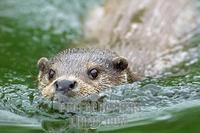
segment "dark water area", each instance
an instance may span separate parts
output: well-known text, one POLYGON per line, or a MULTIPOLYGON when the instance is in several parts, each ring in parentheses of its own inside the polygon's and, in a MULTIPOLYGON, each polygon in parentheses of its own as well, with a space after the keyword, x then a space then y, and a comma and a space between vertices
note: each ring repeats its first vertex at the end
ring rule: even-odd
POLYGON ((126 85, 120 86, 102 93, 107 96, 106 104, 110 105, 117 105, 110 109, 103 111, 77 111, 77 115, 66 113, 68 112, 58 110, 60 105, 47 99, 43 98, 37 88, 37 61, 41 56, 50 57, 67 47, 71 47, 74 41, 81 39, 83 32, 81 28, 81 24, 87 12, 101 2, 93 0, 83 1, 74 1, 70 0, 66 1, 61 0, 57 1, 50 0, 48 1, 43 0, 37 1, 32 0, 28 1, 24 0, 5 0, 0 2, 0 132, 7 133, 48 132, 115 132, 139 132, 143 133, 148 132, 153 133, 157 132, 164 133, 172 132, 176 133, 199 132, 200 114, 200 49, 199 47, 200 39, 200 34, 195 34, 190 43, 195 50, 194 55, 190 60, 181 63, 168 70, 162 75, 155 77, 148 77, 141 81, 126 85), (127 106, 122 106, 124 102, 127 106))

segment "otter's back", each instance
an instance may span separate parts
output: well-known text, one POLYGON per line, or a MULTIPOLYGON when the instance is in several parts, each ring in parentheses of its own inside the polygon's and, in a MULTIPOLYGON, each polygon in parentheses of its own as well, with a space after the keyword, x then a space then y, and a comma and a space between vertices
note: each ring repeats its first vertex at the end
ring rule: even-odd
MULTIPOLYGON (((110 0, 105 2, 103 6, 97 8, 91 14, 90 19, 86 22, 85 27, 85 31, 86 35, 89 39, 96 40, 95 47, 104 47, 111 49, 115 51, 121 55, 127 58, 132 66, 132 70, 142 75, 146 73, 146 75, 152 75, 161 71, 164 67, 174 65, 185 59, 185 57, 181 57, 180 55, 174 56, 180 58, 177 62, 169 61, 171 59, 167 59, 168 61, 155 62, 157 58, 164 54, 176 51, 182 49, 186 45, 188 40, 196 30, 199 23, 199 13, 196 5, 197 1, 193 0, 150 0, 146 1, 136 0, 125 0, 121 1, 115 0, 110 0), (154 65, 159 64, 160 69, 154 65), (166 65, 164 64, 169 63, 166 65)), ((174 54, 179 52, 175 52, 174 54)))

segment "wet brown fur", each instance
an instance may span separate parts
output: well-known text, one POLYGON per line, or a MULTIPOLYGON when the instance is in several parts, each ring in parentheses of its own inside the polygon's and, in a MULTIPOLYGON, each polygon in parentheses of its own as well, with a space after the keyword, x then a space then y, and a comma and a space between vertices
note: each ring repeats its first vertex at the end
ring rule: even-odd
POLYGON ((127 63, 125 59, 119 56, 115 53, 109 50, 103 49, 88 49, 75 48, 71 49, 68 49, 60 53, 54 57, 49 60, 43 57, 38 61, 38 65, 40 69, 40 72, 38 77, 39 83, 39 87, 42 92, 43 96, 52 97, 56 93, 53 83, 59 79, 74 80, 78 83, 78 91, 72 91, 66 96, 85 96, 89 95, 93 93, 98 93, 103 89, 111 87, 125 83, 129 83, 137 80, 137 76, 130 72, 129 68, 125 66, 125 70, 117 69, 115 64, 123 63, 127 63), (99 70, 99 74, 97 78, 93 80, 88 77, 87 71, 92 68, 95 68, 99 70), (50 80, 48 78, 48 73, 50 69, 53 69, 56 73, 54 78, 50 80))

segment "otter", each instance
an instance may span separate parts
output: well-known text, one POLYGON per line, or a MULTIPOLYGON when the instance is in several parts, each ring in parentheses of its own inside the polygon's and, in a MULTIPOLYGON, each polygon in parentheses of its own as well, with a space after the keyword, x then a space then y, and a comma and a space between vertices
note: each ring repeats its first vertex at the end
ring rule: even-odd
POLYGON ((199 14, 195 5, 195 1, 187 0, 168 1, 164 0, 153 0, 145 1, 137 0, 131 1, 127 0, 119 1, 111 0, 104 3, 104 5, 96 8, 95 10, 91 12, 90 18, 82 25, 85 33, 85 41, 90 43, 83 48, 76 48, 68 49, 49 59, 43 57, 38 60, 39 74, 38 78, 39 82, 39 87, 44 97, 53 97, 55 93, 60 93, 68 97, 85 97, 94 93, 98 93, 107 88, 108 88, 126 83, 131 83, 141 79, 146 76, 153 76, 161 73, 165 69, 183 61, 188 58, 191 52, 186 52, 183 57, 182 55, 184 47, 188 45, 188 41, 199 25, 199 14))
POLYGON ((71 97, 77 96, 82 97, 88 96, 90 94, 94 93, 98 93, 102 90, 110 87, 119 85, 125 83, 130 83, 138 79, 138 78, 135 74, 131 72, 128 66, 128 62, 125 58, 118 56, 115 52, 105 49, 74 48, 72 49, 68 49, 60 53, 54 57, 49 60, 43 56, 38 62, 38 66, 40 71, 38 76, 39 82, 39 88, 41 91, 43 96, 48 97, 52 97, 56 92, 61 93, 66 96, 71 97))

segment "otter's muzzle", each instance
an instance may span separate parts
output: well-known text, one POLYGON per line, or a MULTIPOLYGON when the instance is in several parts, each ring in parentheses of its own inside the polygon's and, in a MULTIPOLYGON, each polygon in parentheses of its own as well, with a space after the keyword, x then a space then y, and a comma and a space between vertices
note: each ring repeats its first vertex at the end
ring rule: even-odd
POLYGON ((72 80, 73 81, 69 80, 63 79, 62 80, 58 80, 54 82, 55 90, 58 92, 62 92, 66 93, 76 88, 77 84, 77 82, 72 80))

